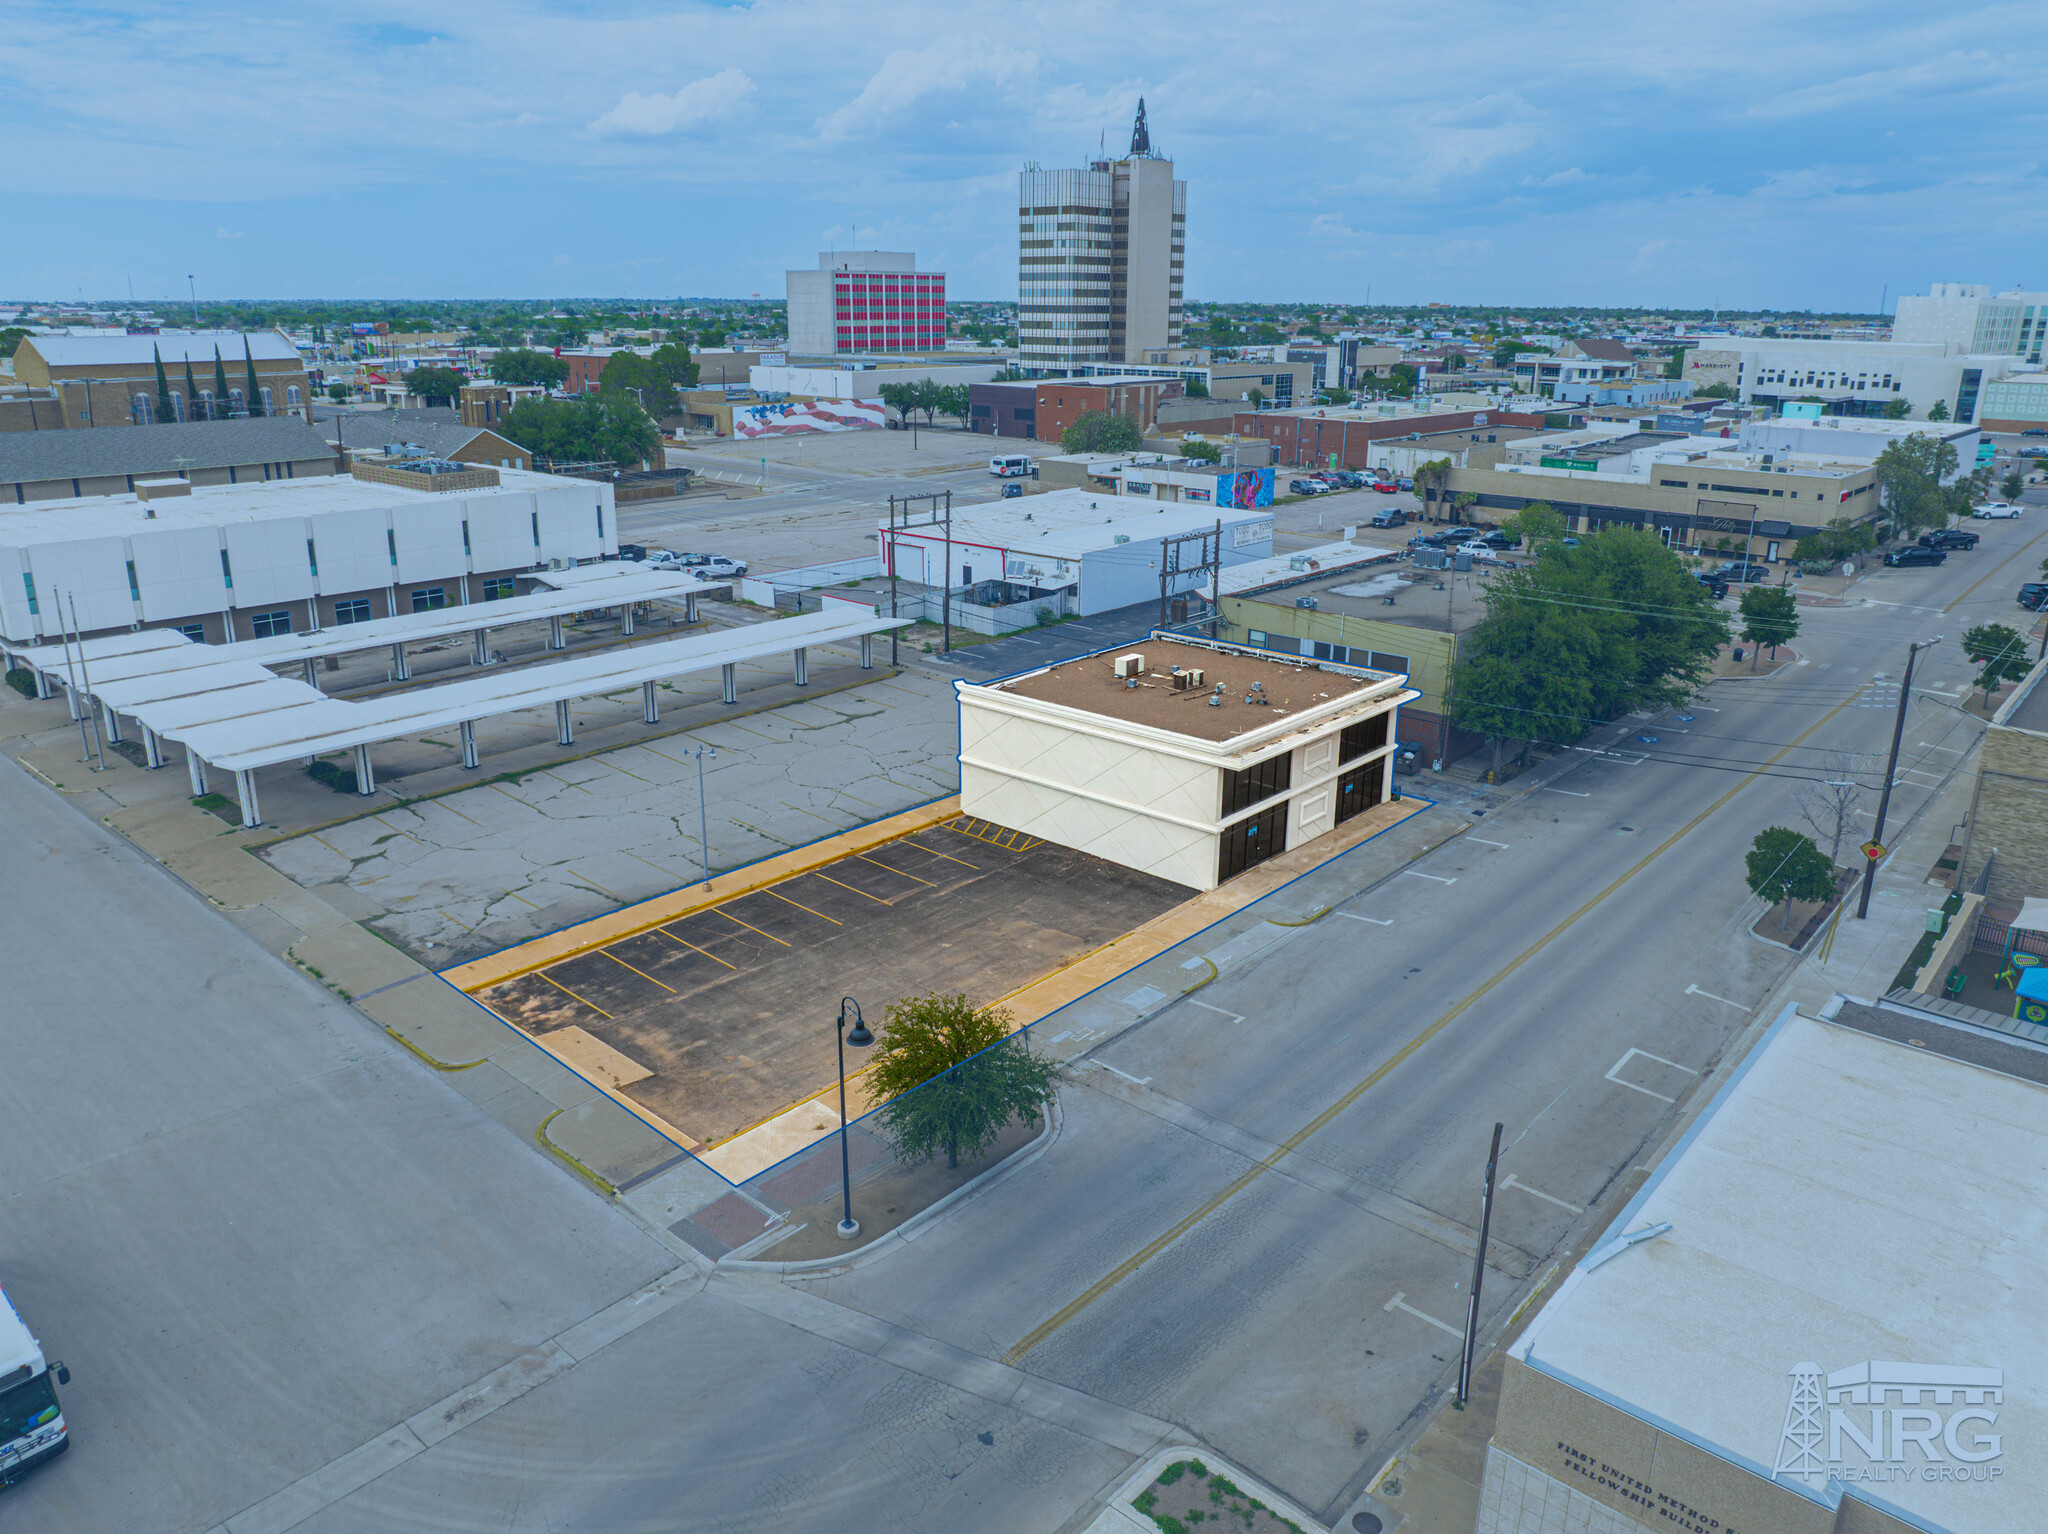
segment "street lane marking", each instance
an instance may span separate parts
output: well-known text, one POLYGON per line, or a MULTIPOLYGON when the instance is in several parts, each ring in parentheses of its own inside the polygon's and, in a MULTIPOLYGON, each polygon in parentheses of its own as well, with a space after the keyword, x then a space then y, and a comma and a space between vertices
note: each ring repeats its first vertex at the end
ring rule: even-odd
POLYGON ((1505 850, 1509 848, 1510 844, 1504 844, 1473 836, 1468 834, 1464 840, 1476 842, 1505 850))
POLYGON ((1577 797, 1589 797, 1591 793, 1559 789, 1545 785, 1542 790, 1577 797))
POLYGON ((1372 924, 1391 927, 1394 923, 1390 920, 1383 920, 1341 911, 1334 914, 1342 917, 1372 924))
POLYGON ((1656 847, 1579 906, 1467 996, 1413 1036, 1382 1063, 1269 1154, 1111 1270, 1028 1333, 1003 1356, 1012 1366, 1301 1146, 1579 921, 1726 805, 1747 786, 1853 705, 1846 698, 1762 764, 1739 780, 1656 847))
POLYGON ((1150 1082, 1150 1078, 1136 1078, 1101 1060, 1097 1059, 1088 1062, 1113 1074, 1134 1085, 1143 1086, 1150 1082))
POLYGON ((1405 1292, 1397 1291, 1394 1296, 1382 1309, 1387 1312, 1398 1310, 1440 1329, 1461 1340, 1464 1334, 1461 1330, 1405 1303, 1405 1292))
POLYGON ((1230 1018, 1234 1023, 1241 1025, 1247 1020, 1244 1016, 1212 1004, 1190 998, 1192 1005, 1216 1012, 1223 1016, 1230 1018))
POLYGON ((1746 1005, 1712 993, 1706 992, 1695 985, 1689 984, 1686 991, 1687 995, 1697 995, 1747 1012, 1751 1009, 1746 1005))
POLYGON ((1511 1172, 1503 1184, 1503 1188, 1516 1188, 1574 1213, 1584 1214, 1583 1208, 1536 1189, 1527 1184, 1519 1182, 1516 1176, 1511 1172))
POLYGON ((1448 885, 1457 882, 1455 877, 1448 877, 1432 875, 1411 869, 1402 869, 1401 873, 1417 877, 1420 877, 1448 885))
POLYGON ((1644 1058, 1686 1073, 1697 1076, 1697 1072, 1676 1063, 1632 1047, 1606 1074, 1606 1079, 1615 1083, 1670 1104, 1676 1102, 1673 1098, 1622 1079, 1617 1074, 1635 1057, 1640 1055, 1644 1058))

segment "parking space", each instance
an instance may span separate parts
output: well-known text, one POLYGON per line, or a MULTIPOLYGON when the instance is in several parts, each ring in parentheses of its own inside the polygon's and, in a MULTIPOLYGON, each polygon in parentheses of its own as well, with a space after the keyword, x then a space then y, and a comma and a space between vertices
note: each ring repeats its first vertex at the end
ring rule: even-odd
POLYGON ((623 1058, 621 1091, 694 1140, 715 1145, 815 1094, 834 1079, 833 1019, 841 995, 853 995, 877 1029, 891 1001, 932 991, 966 993, 980 1003, 995 1000, 1181 903, 1192 890, 964 817, 846 857, 477 993, 477 999, 544 1042, 561 1030, 578 1028, 623 1058))

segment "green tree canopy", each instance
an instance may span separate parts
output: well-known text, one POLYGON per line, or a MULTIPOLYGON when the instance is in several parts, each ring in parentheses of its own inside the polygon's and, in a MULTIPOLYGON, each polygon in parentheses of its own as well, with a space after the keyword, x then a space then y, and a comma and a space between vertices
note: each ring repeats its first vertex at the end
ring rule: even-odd
POLYGON ((1947 422, 1950 418, 1950 410, 1946 400, 1937 400, 1927 413, 1927 419, 1931 422, 1947 422))
POLYGON ((498 429, 502 435, 553 463, 610 461, 621 466, 658 456, 660 435, 653 421, 630 396, 598 394, 569 400, 523 399, 506 414, 498 429))
POLYGON ((970 386, 964 384, 937 385, 938 411, 957 419, 963 428, 968 425, 971 412, 970 386))
POLYGON ((2017 466, 2009 467, 1999 485, 2001 495, 2007 499, 2017 499, 2023 494, 2025 487, 2025 473, 2017 466))
POLYGON ((1641 529, 1609 526, 1572 547, 1557 539, 1538 545, 1535 564, 1500 571, 1486 589, 1487 617, 1462 638, 1452 681, 1450 709, 1458 724, 1497 738, 1520 738, 1577 739, 1591 726, 1628 710, 1674 706, 1690 697, 1705 679, 1729 630, 1728 617, 1659 538, 1641 529))
MULTIPOLYGON (((1774 655, 1777 647, 1790 641, 1799 630, 1795 596, 1788 588, 1752 585, 1745 588, 1740 599, 1741 637, 1755 647, 1770 645, 1774 655)), ((1753 649, 1752 670, 1756 663, 1753 649)))
POLYGON ((1220 464, 1222 453, 1218 444, 1204 440, 1183 439, 1181 447, 1181 456, 1190 460, 1211 464, 1220 464))
POLYGON ((525 348, 512 348, 498 353, 490 365, 492 377, 499 382, 512 385, 540 385, 552 388, 559 386, 567 377, 568 365, 564 360, 548 352, 525 348))
POLYGON ((653 366, 677 390, 693 388, 698 384, 700 370, 687 345, 679 340, 672 340, 658 347, 648 359, 653 366))
POLYGON ((1513 340, 1504 340, 1495 345, 1492 355, 1493 366, 1497 369, 1507 369, 1518 355, 1534 352, 1540 353, 1545 349, 1539 345, 1513 340))
POLYGON ((1785 827, 1770 827, 1758 834, 1745 858, 1746 883, 1753 894, 1773 905, 1785 904, 1781 928, 1789 927, 1790 901, 1824 902, 1834 897, 1837 886, 1834 866, 1809 837, 1785 827))
POLYGON ((1738 392, 1733 385, 1723 382, 1715 382, 1694 389, 1695 397, 1731 400, 1738 398, 1738 392))
MULTIPOLYGON (((1505 521, 1502 529, 1520 540, 1534 550, 1539 544, 1564 537, 1567 526, 1565 518, 1546 501, 1536 501, 1528 504, 1505 521)), ((1439 460, 1447 465, 1449 460, 1439 460)))
POLYGON ((8 358, 14 356, 20 342, 30 336, 31 332, 23 327, 10 326, 0 330, 0 358, 8 358))
POLYGON ((1340 406, 1351 403, 1354 397, 1350 391, 1341 387, 1334 387, 1325 390, 1323 394, 1323 402, 1329 405, 1340 406))
POLYGON ((462 373, 454 368, 433 366, 421 366, 412 369, 404 375, 408 391, 427 400, 430 405, 442 403, 453 405, 459 398, 459 390, 468 381, 462 373))
POLYGON ((1113 412, 1091 411, 1082 413, 1063 433, 1061 440, 1063 451, 1071 453, 1093 452, 1110 453, 1137 452, 1142 446, 1142 434, 1136 422, 1129 417, 1113 412))
POLYGON ((1875 547, 1875 530, 1869 522, 1837 518, 1830 521, 1822 531, 1802 539, 1797 543, 1796 556, 1801 560, 1823 560, 1833 563, 1850 559, 1875 547))
POLYGON ((1903 533, 1946 526, 1951 516, 1969 511, 1968 489, 1944 483, 1955 477, 1959 461, 1955 446, 1927 433, 1914 431, 1889 444, 1877 457, 1873 466, 1885 509, 1903 533))
POLYGON ((1912 410, 1911 402, 1902 398, 1895 398, 1886 402, 1883 418, 1896 420, 1910 418, 1912 410))
POLYGON ((871 1091, 888 1099, 877 1116, 900 1156, 909 1161, 924 1161, 944 1150, 949 1167, 957 1167, 962 1154, 974 1159, 1014 1120, 1035 1121, 1065 1074, 1057 1062, 1031 1055, 1023 1035, 1010 1033, 1008 1014, 994 1007, 976 1008, 965 995, 930 994, 891 1003, 867 1078, 871 1091))
POLYGON ((2025 637, 2009 625, 1989 624, 1970 628, 1963 637, 1964 653, 1981 668, 1974 685, 1985 693, 1987 708, 1992 695, 2003 682, 2022 678, 2030 668, 2025 637))
POLYGON ((1197 377, 1189 377, 1184 382, 1184 397, 1194 399, 1207 399, 1211 397, 1211 392, 1206 381, 1197 377))
POLYGON ((630 352, 617 352, 610 357, 599 379, 599 389, 602 394, 630 396, 650 415, 657 418, 676 414, 680 407, 674 384, 666 372, 649 358, 630 352))

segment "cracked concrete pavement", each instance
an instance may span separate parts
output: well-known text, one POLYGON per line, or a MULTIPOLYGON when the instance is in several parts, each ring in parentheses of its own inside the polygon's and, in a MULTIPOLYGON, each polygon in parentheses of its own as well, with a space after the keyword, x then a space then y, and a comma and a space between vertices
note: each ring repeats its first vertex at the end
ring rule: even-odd
POLYGON ((273 867, 433 968, 441 968, 693 882, 701 876, 697 746, 712 748, 703 762, 711 872, 716 874, 957 791, 957 720, 950 686, 942 679, 907 672, 839 693, 701 727, 415 804, 378 810, 362 818, 274 843, 260 853, 273 867))

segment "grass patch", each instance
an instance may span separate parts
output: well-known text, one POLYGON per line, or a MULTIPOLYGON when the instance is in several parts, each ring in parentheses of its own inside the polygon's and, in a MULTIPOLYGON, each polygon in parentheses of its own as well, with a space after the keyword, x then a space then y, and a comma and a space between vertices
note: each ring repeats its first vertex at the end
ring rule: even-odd
POLYGON ((191 803, 196 807, 211 813, 218 813, 232 807, 232 801, 224 795, 210 792, 209 793, 191 798, 191 803))
POLYGON ((7 671, 5 677, 6 683, 24 697, 33 699, 37 695, 33 673, 26 669, 16 668, 7 671))
POLYGON ((325 760, 316 760, 305 768, 307 775, 338 793, 355 794, 358 788, 357 776, 353 769, 345 769, 325 760))

